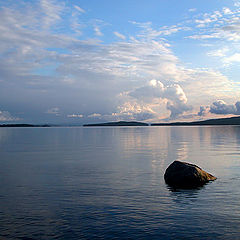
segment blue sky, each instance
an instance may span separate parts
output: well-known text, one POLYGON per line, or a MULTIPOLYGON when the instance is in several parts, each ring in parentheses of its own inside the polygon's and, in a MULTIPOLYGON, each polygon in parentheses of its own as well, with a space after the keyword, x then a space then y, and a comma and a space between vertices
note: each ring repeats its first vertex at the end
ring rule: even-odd
POLYGON ((180 1, 150 0, 146 1, 138 0, 111 1, 107 0, 78 0, 47 0, 29 1, 0 1, 0 86, 0 122, 5 123, 79 123, 131 120, 151 122, 189 121, 240 115, 239 67, 240 59, 240 2, 235 0, 192 1, 188 0, 180 1))

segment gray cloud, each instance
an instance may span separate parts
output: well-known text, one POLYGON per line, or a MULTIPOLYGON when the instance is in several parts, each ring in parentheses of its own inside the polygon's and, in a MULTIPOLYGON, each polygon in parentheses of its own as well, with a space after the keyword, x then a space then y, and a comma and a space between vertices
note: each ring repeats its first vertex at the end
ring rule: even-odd
POLYGON ((0 121, 6 122, 17 121, 21 119, 18 118, 13 116, 7 111, 0 111, 0 121))
POLYGON ((211 113, 218 114, 229 114, 240 115, 240 103, 239 101, 234 104, 235 105, 227 104, 222 100, 219 100, 214 102, 213 101, 212 106, 211 104, 209 112, 211 113))
POLYGON ((198 113, 198 116, 205 116, 209 111, 209 107, 208 106, 204 107, 206 106, 200 106, 200 109, 198 113))

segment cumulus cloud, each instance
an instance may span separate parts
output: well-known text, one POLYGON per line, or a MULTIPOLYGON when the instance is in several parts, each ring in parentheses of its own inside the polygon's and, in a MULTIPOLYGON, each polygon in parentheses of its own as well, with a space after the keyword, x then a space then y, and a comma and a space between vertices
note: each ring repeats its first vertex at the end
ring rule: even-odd
POLYGON ((225 101, 221 100, 216 100, 218 101, 214 101, 210 106, 200 106, 200 111, 198 112, 198 116, 204 116, 208 114, 209 113, 220 115, 240 115, 240 101, 238 101, 234 104, 227 104, 225 101))
POLYGON ((218 101, 214 101, 210 106, 200 106, 200 110, 197 115, 201 117, 203 117, 209 114, 209 113, 213 114, 222 115, 240 115, 240 101, 238 101, 234 104, 227 104, 225 101, 221 100, 216 100, 218 101))
POLYGON ((227 15, 229 14, 233 14, 233 13, 229 8, 225 7, 223 9, 223 13, 227 15))
POLYGON ((180 115, 187 111, 192 110, 191 106, 187 104, 187 98, 182 88, 178 84, 174 84, 166 86, 164 86, 162 82, 155 80, 151 80, 148 85, 141 87, 137 88, 133 91, 129 92, 129 95, 137 99, 147 102, 151 102, 155 99, 163 99, 167 100, 167 108, 171 113, 169 118, 174 119, 180 115))
POLYGON ((164 86, 161 82, 154 79, 148 83, 148 85, 136 88, 135 90, 130 92, 129 95, 135 98, 140 99, 145 101, 149 101, 151 102, 153 98, 160 98, 163 96, 164 90, 164 86))
POLYGON ((230 104, 226 104, 223 100, 220 100, 213 102, 210 108, 209 112, 215 114, 229 114, 240 115, 240 103, 239 101, 234 104, 235 105, 230 104))

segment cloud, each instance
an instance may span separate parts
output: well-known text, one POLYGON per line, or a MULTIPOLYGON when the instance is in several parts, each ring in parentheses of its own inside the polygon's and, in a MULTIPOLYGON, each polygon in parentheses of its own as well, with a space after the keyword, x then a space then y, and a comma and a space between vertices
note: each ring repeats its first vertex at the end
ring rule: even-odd
POLYGON ((85 13, 85 10, 80 7, 76 5, 74 5, 74 8, 81 13, 85 13))
POLYGON ((209 112, 215 114, 222 114, 224 115, 229 114, 240 115, 240 103, 239 101, 234 104, 236 105, 226 104, 223 100, 219 100, 214 102, 213 102, 210 108, 209 112))
POLYGON ((118 32, 114 32, 114 35, 123 40, 127 39, 126 38, 124 35, 118 32))
POLYGON ((224 62, 227 63, 240 62, 240 53, 236 53, 232 55, 224 58, 224 62))
POLYGON ((69 118, 81 118, 85 117, 81 114, 70 114, 66 116, 69 118))
POLYGON ((140 99, 145 101, 149 101, 151 102, 153 98, 162 98, 164 94, 165 88, 164 90, 164 86, 161 82, 154 79, 148 83, 148 85, 141 87, 136 88, 135 90, 130 92, 129 95, 135 98, 140 99))
POLYGON ((227 52, 229 51, 229 48, 227 47, 223 47, 225 48, 214 50, 212 51, 207 53, 208 56, 219 57, 225 57, 227 52))
POLYGON ((180 23, 176 25, 166 26, 164 26, 158 29, 154 29, 152 28, 152 24, 151 22, 147 22, 141 23, 132 21, 131 23, 139 27, 141 30, 140 34, 138 34, 138 37, 143 37, 149 39, 160 39, 161 37, 168 36, 181 31, 187 31, 191 30, 191 27, 187 26, 184 26, 180 23))
POLYGON ((230 8, 224 7, 219 11, 215 11, 211 13, 204 13, 200 18, 199 16, 194 20, 196 25, 194 26, 199 29, 200 27, 201 31, 197 31, 197 33, 193 35, 186 37, 191 39, 200 40, 209 40, 213 39, 220 40, 226 40, 230 42, 236 42, 240 40, 239 16, 239 11, 240 10, 236 9, 231 10, 230 8))
POLYGON ((14 117, 7 111, 0 111, 0 121, 5 122, 12 121, 16 121, 20 120, 20 118, 14 117))
POLYGON ((152 119, 155 117, 156 117, 156 113, 148 106, 144 104, 140 104, 135 101, 130 101, 126 102, 122 105, 118 107, 118 111, 113 113, 112 112, 111 119, 114 120, 128 120, 143 121, 147 120, 152 119))
POLYGON ((59 21, 61 20, 61 14, 63 11, 64 7, 63 3, 60 2, 60 3, 54 0, 40 0, 40 6, 44 14, 43 16, 42 14, 41 25, 44 28, 48 28, 55 24, 59 21))
POLYGON ((95 113, 88 115, 88 118, 100 118, 102 115, 98 113, 95 113))
MULTIPOLYGON (((19 0, 11 7, 7 6, 0 8, 0 27, 1 31, 0 40, 0 79, 1 83, 0 94, 0 100, 4 109, 10 109, 9 106, 15 105, 10 112, 29 112, 28 116, 36 121, 48 121, 45 119, 57 117, 56 121, 61 121, 61 117, 69 116, 69 120, 76 115, 84 121, 90 113, 96 113, 95 117, 108 118, 151 119, 155 117, 165 117, 169 110, 173 119, 179 117, 191 108, 189 103, 197 107, 215 99, 220 99, 227 91, 236 96, 236 90, 230 80, 218 72, 208 69, 192 69, 183 64, 172 50, 171 41, 165 39, 175 33, 189 31, 192 26, 185 26, 184 23, 154 29, 151 23, 134 23, 137 31, 130 39, 120 33, 116 32, 122 41, 113 40, 106 43, 95 38, 100 35, 102 27, 110 27, 100 20, 83 18, 78 13, 83 13, 77 5, 71 5, 70 1, 61 1, 43 0, 34 2, 24 1, 20 11, 18 8, 19 0), (51 106, 61 106, 61 116, 57 107, 47 110, 48 114, 36 115, 36 112, 45 113, 51 101, 51 106), (119 101, 118 94, 126 91, 130 93, 119 101), (94 39, 88 35, 95 29, 94 39), (159 81, 146 82, 146 79, 158 79, 159 81), (13 94, 9 101, 9 92, 13 94), (127 109, 125 103, 129 103, 127 109), (232 89, 228 86, 232 84, 232 89)), ((222 34, 231 33, 230 29, 224 29, 220 24, 207 33, 203 29, 201 33, 218 37, 222 34)), ((229 14, 228 26, 237 26, 233 16, 229 14)), ((217 23, 213 21, 214 17, 209 15, 198 19, 211 19, 210 27, 217 23)), ((108 32, 112 38, 112 32, 107 29, 105 39, 108 32)), ((198 31, 194 31, 198 36, 202 36, 198 31)), ((219 52, 214 55, 224 54, 224 52, 219 52)), ((223 20, 218 14, 218 19, 223 20)))
POLYGON ((205 116, 209 114, 209 113, 213 114, 222 115, 240 115, 240 101, 238 101, 234 104, 227 104, 225 101, 221 100, 216 100, 218 101, 214 101, 210 106, 200 106, 200 111, 198 112, 198 116, 204 117, 205 116))
POLYGON ((233 14, 233 13, 229 8, 225 7, 223 9, 223 13, 227 15, 229 14, 233 14))
POLYGON ((48 109, 46 113, 51 114, 53 114, 57 116, 59 115, 59 110, 61 110, 57 107, 53 107, 55 108, 48 109))
POLYGON ((180 115, 187 111, 192 110, 192 106, 188 105, 187 102, 187 98, 182 88, 178 84, 174 84, 166 86, 164 86, 162 82, 155 80, 151 80, 148 85, 141 87, 137 88, 133 91, 129 92, 129 96, 130 96, 148 103, 153 101, 155 99, 166 99, 167 101, 167 109, 171 112, 170 116, 171 120, 176 118, 180 115))
POLYGON ((187 11, 191 12, 194 12, 198 9, 194 8, 192 8, 187 11))
POLYGON ((98 36, 103 36, 103 34, 100 30, 100 28, 96 26, 97 27, 94 27, 95 34, 98 36))
POLYGON ((209 107, 208 106, 204 107, 206 106, 200 106, 200 111, 198 112, 198 116, 205 116, 209 111, 209 107))

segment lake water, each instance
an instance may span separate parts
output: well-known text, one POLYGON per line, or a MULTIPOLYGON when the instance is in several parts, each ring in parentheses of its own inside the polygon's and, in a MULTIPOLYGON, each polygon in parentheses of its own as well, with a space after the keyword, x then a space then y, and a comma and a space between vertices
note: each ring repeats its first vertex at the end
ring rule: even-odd
POLYGON ((139 127, 71 128, 0 128, 0 239, 157 239, 240 239, 240 126, 219 126, 205 127, 139 127), (218 178, 216 181, 210 183, 199 189, 191 190, 171 191, 164 182, 163 175, 166 167, 175 160, 187 161, 198 165, 218 178))

